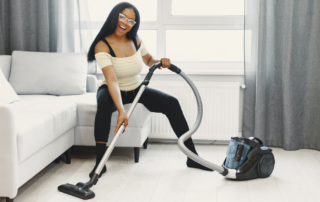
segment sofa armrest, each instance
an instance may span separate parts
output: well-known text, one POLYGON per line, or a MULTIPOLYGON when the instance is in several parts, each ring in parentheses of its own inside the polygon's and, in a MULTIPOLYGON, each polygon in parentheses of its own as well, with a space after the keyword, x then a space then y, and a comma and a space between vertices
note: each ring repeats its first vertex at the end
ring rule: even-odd
POLYGON ((92 75, 87 75, 87 92, 96 92, 97 90, 97 80, 96 76, 92 75))
POLYGON ((9 77, 11 65, 11 55, 0 55, 0 68, 2 71, 6 79, 9 80, 9 77))
POLYGON ((13 110, 9 104, 0 103, 0 182, 1 180, 0 187, 0 197, 8 197, 13 198, 17 195, 18 185, 18 167, 17 144, 17 139, 14 114, 13 110))

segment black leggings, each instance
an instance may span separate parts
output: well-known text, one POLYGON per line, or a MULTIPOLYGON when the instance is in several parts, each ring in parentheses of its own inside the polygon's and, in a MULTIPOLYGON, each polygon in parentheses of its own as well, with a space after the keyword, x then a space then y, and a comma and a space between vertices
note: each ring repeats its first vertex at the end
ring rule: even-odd
MULTIPOLYGON (((184 116, 179 103, 177 99, 174 97, 157 90, 146 87, 146 88, 139 100, 139 103, 143 104, 149 111, 153 112, 162 113, 166 115, 170 123, 173 130, 178 138, 189 130, 187 122, 184 116)), ((110 130, 111 120, 112 113, 116 111, 116 108, 114 104, 108 89, 107 85, 103 85, 99 87, 97 94, 97 110, 95 120, 95 127, 94 129, 95 141, 100 142, 107 142, 110 130)), ((132 103, 139 90, 140 86, 134 90, 130 91, 120 91, 122 99, 123 105, 130 103, 132 103)), ((130 120, 128 120, 128 125, 130 125, 130 120)))

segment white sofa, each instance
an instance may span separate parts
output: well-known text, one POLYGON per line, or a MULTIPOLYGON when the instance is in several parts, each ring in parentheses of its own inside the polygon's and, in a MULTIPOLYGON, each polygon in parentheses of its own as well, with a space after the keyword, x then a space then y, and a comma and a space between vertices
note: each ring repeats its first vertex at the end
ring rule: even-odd
MULTIPOLYGON (((82 70, 86 69, 86 55, 78 53, 45 53, 21 51, 14 51, 12 56, 0 56, 0 68, 4 76, 18 95, 19 101, 8 103, 0 102, 0 197, 7 197, 7 201, 12 201, 16 197, 18 188, 30 179, 50 163, 58 159, 63 154, 67 155, 67 163, 70 163, 70 148, 74 145, 94 146, 94 122, 96 111, 96 92, 98 84, 95 76, 83 74, 82 70), (65 93, 71 84, 75 84, 70 90, 78 95, 69 95, 65 93), (84 86, 84 93, 76 92, 79 86, 84 86), (67 69, 69 73, 63 72, 67 69), (66 95, 56 95, 60 93, 66 95)), ((138 162, 139 149, 142 145, 146 146, 151 129, 151 114, 142 104, 138 104, 131 117, 125 133, 118 139, 117 147, 135 147, 135 161, 138 162)), ((108 144, 112 141, 117 118, 117 111, 112 116, 112 121, 108 144)), ((130 109, 130 104, 124 106, 126 110, 130 109)), ((6 96, 0 94, 0 98, 6 96)))

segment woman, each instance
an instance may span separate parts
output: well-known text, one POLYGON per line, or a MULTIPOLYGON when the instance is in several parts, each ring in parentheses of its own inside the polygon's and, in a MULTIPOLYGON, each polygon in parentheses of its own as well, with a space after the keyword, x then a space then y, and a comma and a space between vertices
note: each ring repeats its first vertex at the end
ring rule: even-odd
MULTIPOLYGON (((113 8, 104 24, 91 46, 88 55, 88 61, 96 60, 104 75, 105 79, 101 84, 97 93, 97 111, 95 119, 95 127, 94 132, 96 144, 96 164, 90 175, 91 178, 106 150, 106 143, 108 140, 108 135, 110 130, 111 118, 112 113, 117 109, 119 113, 114 135, 124 121, 126 127, 128 124, 127 116, 124 110, 123 104, 132 103, 138 91, 142 81, 139 74, 143 67, 143 62, 149 67, 155 63, 161 62, 164 69, 170 67, 170 59, 164 58, 157 60, 152 57, 147 51, 142 40, 136 35, 139 28, 140 20, 139 13, 135 6, 126 2, 118 4, 113 8)), ((153 89, 147 87, 139 100, 149 111, 154 112, 162 113, 166 115, 177 137, 179 137, 189 130, 187 123, 177 99, 160 91, 153 89)), ((187 158, 187 167, 198 168, 213 171, 187 158)), ((191 138, 185 141, 185 145, 192 151, 197 154, 191 138)), ((106 172, 106 167, 104 167, 99 177, 106 172)))

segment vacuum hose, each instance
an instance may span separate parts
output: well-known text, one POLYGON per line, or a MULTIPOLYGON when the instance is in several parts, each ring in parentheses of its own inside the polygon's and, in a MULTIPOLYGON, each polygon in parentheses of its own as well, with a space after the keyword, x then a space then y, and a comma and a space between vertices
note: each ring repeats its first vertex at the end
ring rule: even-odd
MULTIPOLYGON (((171 65, 168 69, 176 73, 182 77, 189 85, 193 91, 194 94, 196 98, 198 111, 196 120, 194 124, 190 130, 181 136, 178 140, 178 145, 181 151, 191 159, 196 162, 206 167, 214 170, 225 176, 228 174, 228 169, 225 168, 221 166, 216 165, 202 158, 195 154, 191 151, 184 145, 184 141, 190 137, 196 132, 199 127, 200 126, 203 114, 203 107, 200 95, 196 87, 192 81, 187 74, 184 73, 181 69, 176 66, 172 64, 171 65)), ((153 66, 153 68, 151 67, 147 76, 146 77, 145 81, 149 82, 149 80, 151 77, 156 68, 160 67, 163 64, 159 63, 158 63, 153 66)))

